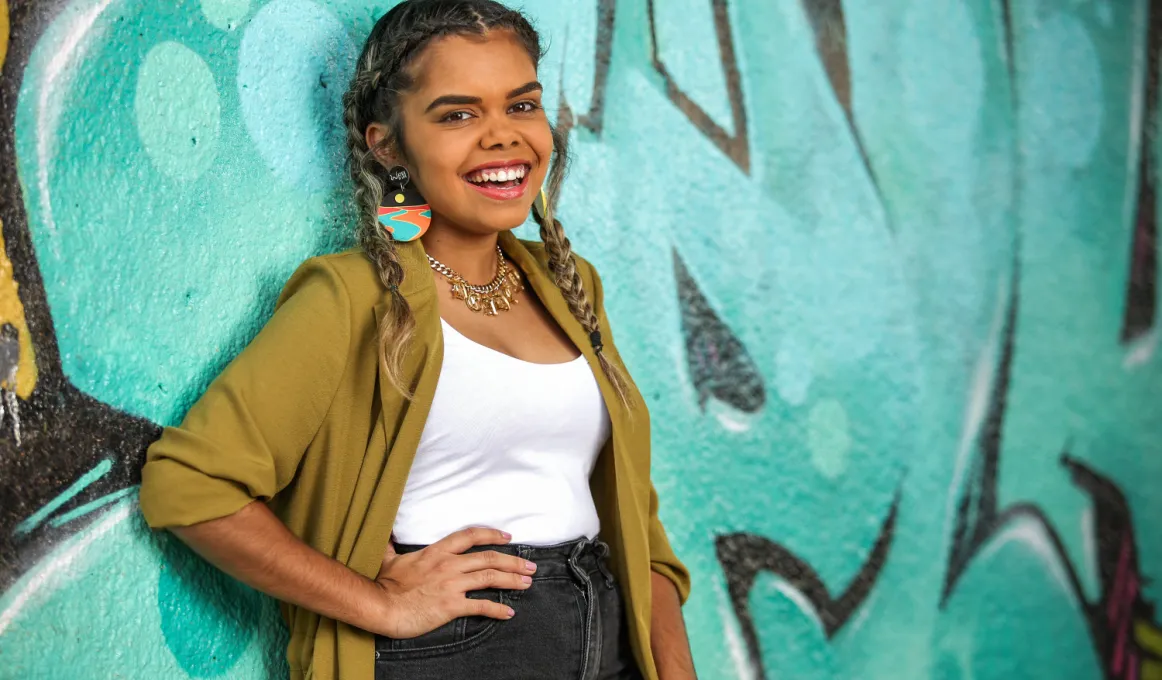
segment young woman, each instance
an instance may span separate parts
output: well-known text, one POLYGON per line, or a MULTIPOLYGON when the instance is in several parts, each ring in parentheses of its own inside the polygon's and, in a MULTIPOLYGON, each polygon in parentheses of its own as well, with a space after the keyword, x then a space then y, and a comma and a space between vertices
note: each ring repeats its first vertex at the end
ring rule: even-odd
POLYGON ((566 166, 565 139, 554 133, 541 106, 539 37, 523 15, 488 0, 405 0, 379 20, 367 41, 344 103, 351 165, 361 218, 358 248, 305 261, 286 285, 273 317, 192 408, 179 427, 168 428, 147 453, 140 504, 150 526, 168 528, 221 570, 281 600, 290 630, 288 661, 294 678, 664 678, 694 678, 680 607, 689 592, 689 576, 668 545, 649 475, 649 415, 614 347, 603 309, 601 282, 591 265, 574 254, 552 210, 566 166), (543 242, 522 242, 509 233, 535 208, 543 242))

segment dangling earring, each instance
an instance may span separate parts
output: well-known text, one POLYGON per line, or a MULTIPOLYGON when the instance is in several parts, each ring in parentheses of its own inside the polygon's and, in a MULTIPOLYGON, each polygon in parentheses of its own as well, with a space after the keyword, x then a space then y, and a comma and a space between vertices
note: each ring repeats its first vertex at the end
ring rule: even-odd
POLYGON ((538 197, 533 201, 533 210, 539 221, 543 222, 547 209, 547 196, 545 190, 542 188, 539 193, 538 197))
POLYGON ((390 168, 387 174, 388 182, 397 188, 385 191, 382 202, 378 209, 378 220, 395 241, 404 242, 414 241, 422 236, 430 226, 431 216, 431 208, 410 182, 410 175, 405 167, 396 165, 390 168))

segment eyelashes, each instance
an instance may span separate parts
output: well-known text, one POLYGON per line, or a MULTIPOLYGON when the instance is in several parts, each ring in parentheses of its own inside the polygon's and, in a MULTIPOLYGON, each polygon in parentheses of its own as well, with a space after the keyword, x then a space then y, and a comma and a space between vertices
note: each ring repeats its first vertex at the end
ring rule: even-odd
MULTIPOLYGON (((544 108, 538 103, 531 100, 526 100, 517 103, 508 108, 508 112, 525 115, 533 114, 544 108)), ((475 116, 472 112, 465 110, 456 110, 446 114, 439 119, 439 123, 462 123, 475 116)))
POLYGON ((532 113, 542 108, 539 104, 530 100, 519 102, 513 106, 510 110, 519 107, 523 106, 527 106, 528 108, 519 112, 524 113, 532 113))
POLYGON ((439 122, 444 123, 454 123, 463 122, 467 118, 457 118, 456 116, 462 115, 467 116, 472 115, 465 111, 453 111, 440 118, 439 122))

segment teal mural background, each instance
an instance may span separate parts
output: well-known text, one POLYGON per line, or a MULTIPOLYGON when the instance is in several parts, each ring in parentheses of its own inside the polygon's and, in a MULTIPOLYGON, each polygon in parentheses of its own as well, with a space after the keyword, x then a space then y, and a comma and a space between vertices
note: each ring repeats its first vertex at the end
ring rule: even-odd
MULTIPOLYGON (((696 579, 685 612, 700 678, 1162 678, 1162 636, 1154 606, 1161 596, 1162 360, 1158 357, 1155 182, 1162 3, 1139 0, 882 0, 871 4, 833 0, 531 0, 525 5, 550 43, 541 72, 552 116, 569 129, 574 160, 561 211, 576 248, 601 270, 618 344, 653 411, 655 479, 668 532, 696 579)), ((12 93, 11 149, 18 180, 10 189, 31 247, 10 256, 34 276, 20 289, 55 346, 61 381, 111 412, 154 426, 175 424, 209 381, 258 330, 291 270, 312 254, 346 247, 350 231, 338 106, 362 39, 389 3, 346 0, 76 0, 12 8, 12 42, 2 87, 12 93)), ((49 474, 27 464, 3 486, 45 488, 13 506, 0 618, 0 678, 255 678, 281 674, 284 633, 272 602, 216 574, 167 536, 149 534, 133 503, 133 472, 104 496, 83 499, 77 480, 109 459, 130 470, 142 448, 106 442, 56 448, 44 439, 2 454, 76 460, 77 474, 49 474)), ((122 431, 108 418, 86 428, 122 431)), ((71 412, 47 399, 45 412, 71 412)))

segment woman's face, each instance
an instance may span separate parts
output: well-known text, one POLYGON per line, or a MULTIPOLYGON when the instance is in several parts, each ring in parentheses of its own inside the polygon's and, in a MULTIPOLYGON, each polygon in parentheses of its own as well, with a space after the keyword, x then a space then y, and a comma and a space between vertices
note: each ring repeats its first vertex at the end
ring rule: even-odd
MULTIPOLYGON (((531 58, 511 32, 495 31, 483 38, 451 36, 430 43, 412 64, 415 86, 401 96, 400 103, 407 165, 416 187, 432 207, 432 228, 450 227, 482 235, 514 228, 524 222, 545 178, 552 150, 551 129, 541 105, 541 87, 531 58)), ((368 142, 374 142, 387 131, 368 129, 368 142)))

